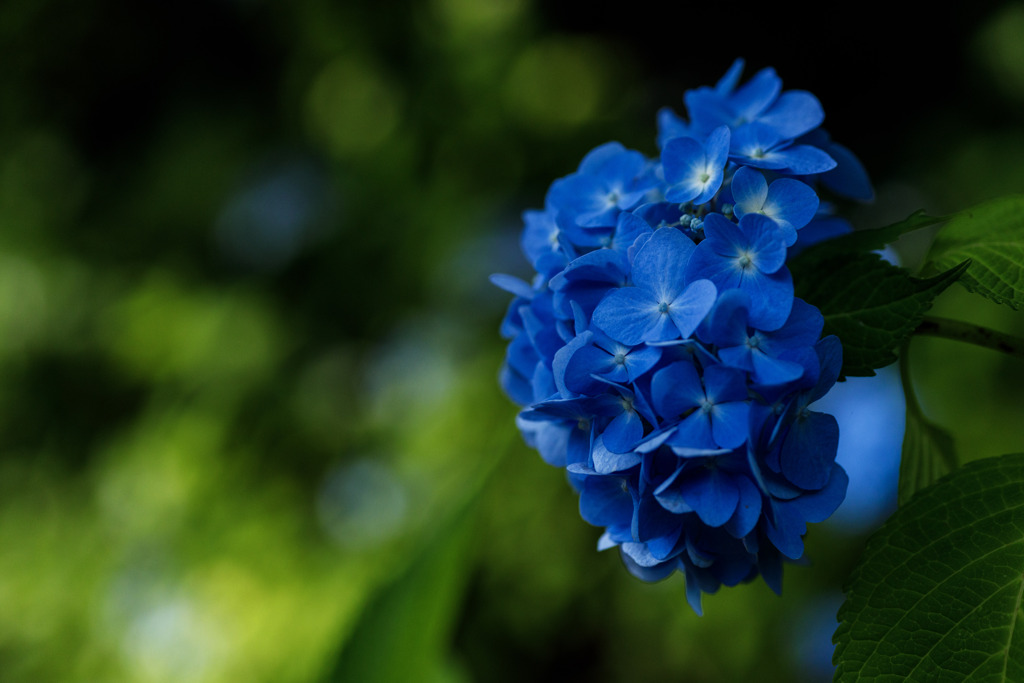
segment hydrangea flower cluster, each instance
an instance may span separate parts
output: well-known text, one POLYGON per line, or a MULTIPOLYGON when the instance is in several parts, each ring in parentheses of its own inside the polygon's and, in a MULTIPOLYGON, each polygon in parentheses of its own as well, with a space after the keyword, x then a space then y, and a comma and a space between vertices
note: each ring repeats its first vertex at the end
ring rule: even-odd
POLYGON ((811 93, 783 89, 780 79, 770 67, 740 86, 741 60, 716 85, 686 92, 687 121, 667 109, 658 114, 660 156, 652 159, 612 141, 588 153, 575 172, 552 183, 543 210, 525 212, 521 246, 537 273, 531 284, 503 274, 491 280, 514 295, 501 329, 510 342, 500 378, 506 393, 523 408, 516 421, 525 438, 552 465, 566 468, 585 521, 605 528, 598 549, 618 547, 629 570, 643 580, 658 580, 680 569, 685 575, 689 603, 700 614, 702 594, 762 576, 773 591, 781 591, 782 560, 801 558, 806 524, 827 519, 844 499, 848 477, 835 460, 839 432, 835 418, 809 408, 835 384, 841 368, 841 345, 835 337, 822 338, 823 318, 817 309, 796 297, 786 259, 804 244, 850 229, 819 201, 818 186, 857 200, 871 198, 871 187, 860 163, 819 128, 825 114, 811 93))

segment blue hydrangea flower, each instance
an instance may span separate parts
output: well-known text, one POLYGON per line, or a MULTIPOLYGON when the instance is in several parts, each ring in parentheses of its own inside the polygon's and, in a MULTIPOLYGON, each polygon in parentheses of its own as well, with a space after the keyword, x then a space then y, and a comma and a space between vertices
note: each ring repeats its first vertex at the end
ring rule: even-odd
POLYGON ((769 184, 761 172, 749 167, 741 167, 734 173, 731 189, 734 205, 734 214, 738 219, 747 214, 756 213, 764 215, 773 220, 779 227, 781 240, 787 247, 793 245, 797 239, 797 231, 807 225, 816 216, 820 203, 817 195, 806 183, 790 178, 780 178, 769 184))
POLYGON ((666 143, 661 156, 665 178, 668 184, 665 197, 668 201, 680 203, 692 202, 699 205, 705 203, 714 196, 722 185, 724 170, 730 147, 730 132, 728 126, 721 126, 711 132, 704 143, 689 137, 673 138, 666 143))
POLYGON ((625 287, 608 292, 594 310, 594 322, 612 338, 626 345, 635 345, 645 342, 662 342, 690 336, 714 304, 716 293, 714 285, 704 278, 686 283, 687 265, 695 249, 694 243, 676 229, 656 231, 636 254, 632 269, 633 287, 625 287))
POLYGON ((807 524, 827 519, 844 499, 847 477, 835 460, 839 432, 834 418, 811 408, 835 383, 842 365, 842 348, 835 337, 822 338, 823 318, 813 306, 795 298, 787 261, 803 246, 850 229, 844 221, 828 214, 834 204, 818 200, 821 189, 852 199, 868 199, 873 192, 857 159, 819 128, 825 113, 811 93, 784 90, 776 72, 765 68, 744 84, 740 59, 714 87, 686 93, 687 119, 665 109, 658 115, 658 156, 651 158, 613 142, 598 147, 585 157, 575 172, 553 182, 541 211, 526 211, 521 246, 537 275, 530 283, 499 274, 491 280, 514 296, 500 330, 510 341, 499 379, 507 394, 523 408, 516 421, 526 441, 551 465, 564 468, 578 495, 581 518, 604 529, 597 549, 618 548, 627 569, 642 580, 660 580, 679 570, 685 577, 687 598, 699 614, 702 595, 761 576, 772 589, 780 592, 783 562, 802 558, 807 524))
POLYGON ((706 237, 695 250, 688 269, 691 277, 708 279, 723 291, 730 289, 740 289, 748 295, 750 302, 750 315, 752 323, 760 329, 771 330, 781 326, 789 315, 793 297, 793 284, 788 270, 784 268, 786 249, 784 238, 774 221, 760 214, 746 214, 736 224, 717 214, 709 214, 704 222, 706 237))

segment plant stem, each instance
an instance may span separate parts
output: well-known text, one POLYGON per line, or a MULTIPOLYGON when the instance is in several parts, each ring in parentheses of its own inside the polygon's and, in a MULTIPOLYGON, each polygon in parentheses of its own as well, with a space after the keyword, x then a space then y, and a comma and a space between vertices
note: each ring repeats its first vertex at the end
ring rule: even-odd
POLYGON ((930 316, 925 316, 913 334, 932 336, 961 341, 1004 353, 1024 359, 1024 339, 993 330, 982 326, 948 319, 930 316))

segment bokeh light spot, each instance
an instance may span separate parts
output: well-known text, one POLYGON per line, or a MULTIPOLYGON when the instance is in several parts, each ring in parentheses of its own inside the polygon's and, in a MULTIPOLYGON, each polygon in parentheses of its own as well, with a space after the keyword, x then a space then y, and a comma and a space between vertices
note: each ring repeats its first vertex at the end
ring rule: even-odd
POLYGON ((258 174, 243 188, 229 199, 218 218, 215 228, 216 239, 221 249, 233 259, 256 269, 271 270, 285 266, 308 244, 324 232, 337 204, 329 182, 313 164, 302 160, 289 160, 271 167, 258 174))
POLYGON ((598 114, 606 94, 606 58, 600 46, 593 41, 570 39, 552 39, 526 47, 514 64, 505 84, 503 95, 507 111, 527 124, 543 129, 562 129, 580 125, 592 119, 598 114))
POLYGON ((1018 100, 1024 100, 1024 20, 1024 3, 1016 2, 1000 8, 978 32, 974 45, 974 50, 978 59, 991 73, 994 84, 1007 95, 1018 100))
POLYGON ((362 459, 353 463, 331 470, 324 479, 317 501, 317 510, 320 522, 329 535, 341 546, 351 548, 361 548, 374 545, 387 540, 400 531, 406 518, 408 505, 405 488, 390 468, 378 460, 362 459))
POLYGON ((451 34, 460 37, 487 35, 499 31, 519 18, 526 6, 525 0, 489 0, 483 3, 476 0, 434 0, 431 4, 434 13, 451 34))
POLYGON ((338 58, 325 66, 315 78, 308 93, 306 105, 307 123, 312 134, 323 142, 331 153, 341 158, 371 151, 385 142, 397 127, 400 119, 400 92, 374 67, 357 59, 338 58))

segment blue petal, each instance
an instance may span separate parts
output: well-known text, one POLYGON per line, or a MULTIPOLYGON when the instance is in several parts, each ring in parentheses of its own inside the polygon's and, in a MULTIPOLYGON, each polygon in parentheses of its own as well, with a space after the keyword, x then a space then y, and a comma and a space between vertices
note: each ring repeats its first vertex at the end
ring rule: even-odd
POLYGON ((636 507, 636 540, 646 543, 654 539, 661 539, 660 543, 656 544, 657 550, 649 546, 648 548, 659 561, 664 561, 669 553, 664 549, 665 542, 669 544, 668 552, 682 531, 682 517, 667 510, 652 496, 643 496, 636 507), (664 537, 672 535, 676 537, 669 540, 664 537))
POLYGON ((836 161, 824 151, 810 145, 793 145, 781 150, 773 150, 772 159, 783 163, 787 172, 796 175, 809 175, 826 172, 838 166, 836 161))
POLYGON ((661 506, 670 512, 680 514, 692 512, 692 508, 683 498, 676 481, 684 468, 680 466, 655 490, 654 496, 661 506))
POLYGON ((629 246, 633 244, 639 235, 653 232, 653 228, 645 220, 634 213, 624 212, 619 215, 611 247, 615 251, 624 255, 629 246))
MULTIPOLYGON (((733 346, 719 348, 718 353, 721 363, 726 366, 749 372, 754 370, 755 367, 753 358, 755 354, 744 342, 733 346)), ((730 291, 742 291, 740 290, 727 290, 730 291)))
POLYGON ((855 155, 843 146, 831 141, 825 148, 826 152, 837 161, 837 167, 821 176, 821 182, 832 191, 842 196, 861 201, 871 201, 874 197, 874 191, 866 171, 855 155))
POLYGON ((535 367, 531 380, 531 385, 534 395, 534 401, 541 401, 553 396, 557 397, 559 395, 555 386, 552 373, 546 363, 542 362, 538 362, 535 367))
POLYGON ((632 559, 625 549, 625 543, 620 549, 624 564, 629 572, 637 578, 646 582, 654 582, 662 580, 672 574, 678 568, 678 560, 674 559, 661 563, 650 566, 642 566, 632 559))
POLYGON ((818 341, 815 346, 815 352, 819 360, 821 371, 817 381, 808 398, 809 403, 822 398, 836 382, 841 371, 843 354, 840 340, 834 335, 830 335, 818 341))
POLYGON ((619 210, 608 202, 608 191, 593 178, 582 176, 576 176, 556 181, 563 194, 574 191, 580 196, 573 197, 578 203, 584 201, 590 202, 586 206, 568 205, 562 207, 556 212, 555 220, 559 230, 558 237, 561 247, 567 254, 573 252, 575 247, 591 248, 604 246, 610 240, 619 210), (597 216, 592 225, 582 225, 585 215, 588 220, 593 216, 597 216), (572 247, 566 249, 566 242, 572 247))
POLYGON ((692 362, 682 361, 670 365, 657 371, 653 376, 651 384, 651 396, 654 407, 658 414, 667 419, 671 419, 700 404, 706 398, 700 378, 692 362))
POLYGON ((747 213, 755 212, 761 210, 768 195, 768 185, 762 173, 752 168, 744 166, 738 169, 733 177, 731 188, 734 202, 734 212, 737 217, 741 217, 747 213))
POLYGON ((754 380, 757 384, 766 385, 781 385, 799 378, 803 373, 803 366, 795 362, 774 358, 763 352, 757 351, 752 354, 752 361, 754 372, 754 380))
POLYGON ((734 90, 740 79, 745 63, 742 58, 737 58, 730 67, 729 69, 716 84, 714 88, 715 92, 721 95, 728 95, 734 90))
POLYGON ((702 87, 687 91, 684 95, 684 101, 691 120, 691 136, 698 137, 722 125, 728 125, 736 119, 732 109, 727 100, 722 94, 706 87, 702 87))
POLYGON ((791 559, 798 559, 803 555, 804 549, 802 537, 806 532, 806 524, 796 508, 785 503, 778 503, 771 501, 774 512, 774 523, 766 518, 764 527, 769 540, 782 554, 791 559))
POLYGON ((675 427, 674 426, 653 432, 646 437, 634 450, 639 453, 646 454, 655 451, 663 445, 675 432, 675 427))
POLYGON ((640 567, 647 568, 654 567, 662 564, 662 561, 653 556, 645 543, 635 542, 629 542, 621 544, 621 551, 640 567))
POLYGON ((643 436, 643 424, 638 413, 629 406, 612 420, 602 434, 605 446, 614 453, 626 453, 635 447, 643 436))
POLYGON ((711 233, 708 229, 708 223, 706 219, 705 224, 705 232, 710 236, 698 245, 689 263, 687 276, 694 280, 705 279, 709 280, 722 292, 739 287, 741 280, 741 272, 737 267, 735 258, 729 257, 724 257, 716 251, 714 241, 710 238, 711 233))
MULTIPOLYGON (((678 329, 680 335, 683 339, 690 337, 704 319, 714 304, 717 296, 717 289, 712 281, 705 279, 700 279, 690 283, 682 293, 670 303, 668 313, 678 329)), ((649 341, 664 341, 663 338, 649 341)))
POLYGON ((657 112, 657 129, 658 127, 657 144, 661 150, 669 140, 676 138, 687 136, 692 136, 688 126, 677 114, 668 107, 664 107, 657 112))
POLYGON ((673 228, 664 228, 656 231, 636 254, 631 275, 634 284, 650 293, 657 302, 672 302, 683 290, 686 265, 695 249, 694 243, 680 231, 673 228))
POLYGON ((695 205, 701 205, 711 200, 719 190, 723 182, 725 165, 728 157, 731 136, 730 129, 726 126, 722 126, 712 131, 705 144, 706 162, 703 171, 698 177, 704 189, 692 200, 695 205))
POLYGON ((715 442, 723 448, 736 448, 744 444, 750 435, 748 427, 750 404, 744 401, 735 401, 716 405, 713 411, 712 422, 712 431, 715 442))
POLYGON ((607 223, 618 213, 617 207, 606 202, 607 190, 599 179, 589 175, 573 174, 554 181, 550 187, 545 201, 557 211, 556 221, 560 231, 577 226, 577 217, 585 213, 589 219, 597 218, 593 225, 600 225, 603 217, 607 223))
POLYGON ((633 499, 623 478, 611 476, 589 476, 583 482, 580 494, 579 507, 582 518, 589 523, 598 526, 609 526, 615 524, 629 524, 633 514, 633 499))
POLYGON ((522 374, 518 372, 506 362, 502 365, 499 375, 499 381, 502 388, 511 399, 518 405, 523 406, 530 404, 533 400, 533 393, 531 385, 528 379, 522 374))
POLYGON ((661 157, 665 178, 669 186, 666 192, 666 197, 669 201, 683 203, 690 201, 699 195, 702 189, 702 185, 693 183, 695 176, 702 171, 706 163, 706 156, 703 146, 696 140, 690 137, 681 137, 669 140, 662 151, 661 157))
POLYGON ((715 344, 720 347, 730 347, 745 344, 748 338, 747 323, 749 304, 749 298, 743 290, 733 289, 726 289, 720 293, 714 307, 697 333, 703 342, 715 344))
POLYGON ((778 97, 782 86, 782 82, 773 69, 769 67, 760 71, 730 97, 730 102, 739 116, 748 121, 752 121, 760 116, 778 97))
POLYGON ((780 461, 783 475, 792 483, 804 489, 819 489, 827 484, 837 450, 839 434, 838 423, 832 415, 807 410, 805 415, 800 417, 791 427, 782 445, 780 461))
POLYGON ((578 167, 578 172, 590 175, 599 175, 603 173, 610 163, 628 151, 622 144, 614 141, 610 141, 595 148, 585 155, 578 167))
POLYGON ((696 410, 678 423, 675 434, 668 440, 669 446, 690 449, 716 449, 717 445, 712 436, 711 418, 701 410, 696 410))
MULTIPOLYGON (((658 304, 649 293, 637 287, 628 287, 611 291, 595 308, 592 320, 597 327, 611 338, 630 346, 638 345, 650 336, 663 336, 658 332, 665 328, 670 319, 658 311, 658 304)), ((673 337, 666 334, 666 340, 673 337)))
POLYGON ((680 484, 682 495, 704 523, 712 527, 722 526, 734 515, 739 501, 739 490, 730 475, 716 468, 708 468, 700 467, 692 474, 687 474, 680 484))
POLYGON ((552 370, 554 382, 562 398, 568 399, 585 392, 593 382, 590 376, 593 371, 590 364, 577 360, 574 366, 573 360, 579 351, 588 348, 593 336, 592 332, 587 331, 579 335, 555 353, 552 362, 552 370))
POLYGON ((595 469, 584 462, 573 462, 566 465, 566 469, 570 475, 595 476, 601 476, 595 469))
POLYGON ((731 452, 732 449, 724 449, 713 446, 703 447, 690 447, 670 446, 673 453, 678 456, 685 459, 703 457, 715 457, 725 455, 731 452))
POLYGON ((809 92, 801 91, 788 91, 781 94, 774 104, 758 118, 759 122, 765 123, 777 131, 782 138, 791 139, 798 137, 819 126, 824 119, 824 112, 818 99, 809 92))
POLYGON ((687 602, 698 616, 702 616, 703 612, 702 607, 702 590, 694 575, 694 571, 687 567, 686 572, 685 586, 686 592, 687 602))
MULTIPOLYGON (((738 230, 743 236, 744 240, 735 242, 734 248, 753 252, 754 258, 754 264, 759 271, 766 274, 774 273, 784 265, 786 256, 786 244, 778 239, 779 234, 777 224, 770 217, 757 213, 746 215, 740 219, 738 230)), ((735 235, 735 231, 723 234, 735 235)), ((795 242, 795 230, 792 235, 795 242)))
POLYGON ((655 366, 661 358, 663 352, 660 347, 645 346, 635 348, 627 353, 625 357, 625 365, 628 375, 628 379, 632 382, 655 366))
POLYGON ((537 210, 526 210, 522 215, 524 223, 524 230, 521 241, 521 247, 529 259, 533 262, 541 257, 558 249, 557 238, 559 230, 555 221, 555 212, 552 208, 543 211, 537 210))
POLYGON ((635 452, 614 453, 605 446, 603 436, 595 438, 591 454, 595 471, 602 475, 629 470, 641 463, 641 456, 635 452))
POLYGON ((793 282, 788 269, 784 268, 769 275, 747 278, 742 282, 741 286, 751 298, 750 326, 768 331, 778 329, 785 322, 791 309, 793 298, 793 282))
POLYGON ((587 462, 589 458, 589 454, 592 448, 594 430, 590 425, 570 425, 571 428, 568 435, 568 442, 566 452, 566 464, 583 462, 587 462))
POLYGON ((590 280, 620 285, 624 284, 629 267, 620 253, 609 249, 599 249, 583 255, 571 261, 559 275, 553 278, 550 285, 552 289, 559 289, 563 288, 573 281, 590 280))
POLYGON ((720 126, 711 132, 705 145, 690 137, 676 138, 667 142, 662 153, 662 162, 665 178, 669 186, 664 194, 667 200, 680 203, 691 202, 698 205, 705 203, 713 197, 721 186, 730 143, 730 132, 728 126, 720 126))
MULTIPOLYGON (((762 211, 775 221, 797 230, 805 226, 814 218, 819 206, 819 198, 812 188, 799 180, 788 178, 782 178, 773 182, 770 188, 762 211)), ((791 246, 793 242, 789 241, 786 246, 791 246)), ((797 237, 794 231, 793 240, 797 237)))
POLYGON ((820 338, 824 323, 824 319, 819 309, 795 297, 790 315, 783 327, 776 331, 765 335, 761 347, 767 353, 776 355, 786 349, 801 346, 813 346, 820 338))
POLYGON ((566 467, 569 440, 571 433, 577 427, 568 425, 563 422, 532 422, 517 420, 518 425, 523 434, 524 439, 532 447, 537 449, 542 457, 548 464, 559 467, 566 467))
POLYGON ((845 498, 849 481, 848 476, 843 468, 839 464, 834 464, 827 485, 819 491, 810 492, 796 499, 792 504, 799 508, 804 518, 809 522, 815 523, 824 521, 833 514, 845 498))
POLYGON ((564 384, 569 390, 581 394, 592 394, 598 391, 598 381, 592 376, 601 375, 612 381, 624 381, 628 379, 624 372, 617 372, 623 369, 614 362, 614 358, 607 353, 592 346, 586 346, 572 354, 565 368, 564 384))
POLYGON ((755 484, 747 477, 743 475, 733 475, 733 481, 737 486, 740 498, 735 513, 725 525, 725 529, 735 538, 742 538, 751 532, 755 527, 760 517, 762 508, 762 501, 760 492, 755 484))
POLYGON ((529 284, 514 276, 503 274, 492 274, 489 278, 492 284, 510 293, 528 300, 533 298, 535 293, 533 289, 529 284))
POLYGON ((665 561, 681 553, 684 549, 678 542, 683 530, 682 524, 677 523, 673 529, 664 535, 652 538, 647 541, 648 549, 654 557, 665 561))
POLYGON ((618 546, 620 542, 614 540, 611 534, 606 530, 599 539, 597 549, 599 552, 605 550, 618 546))
POLYGON ((708 399, 717 404, 732 401, 745 401, 748 397, 745 374, 736 370, 719 365, 715 365, 706 368, 704 374, 704 382, 708 399))
POLYGON ((786 162, 775 157, 773 149, 784 140, 775 130, 765 125, 756 122, 745 126, 732 133, 731 141, 730 157, 740 163, 758 168, 769 169, 778 169, 785 168, 786 162))

